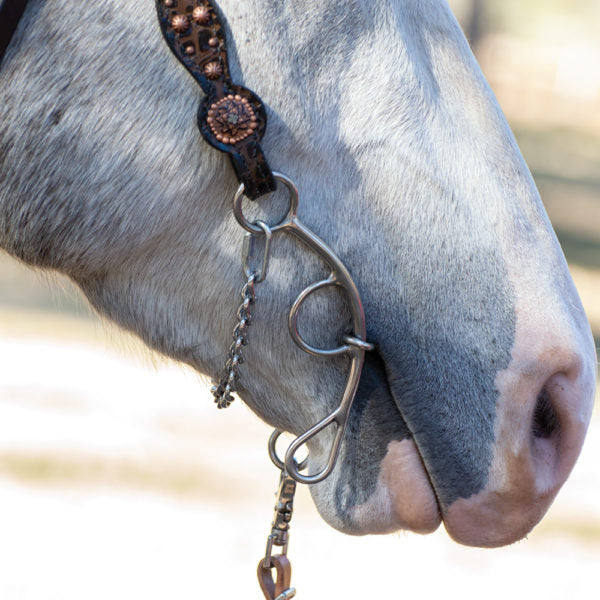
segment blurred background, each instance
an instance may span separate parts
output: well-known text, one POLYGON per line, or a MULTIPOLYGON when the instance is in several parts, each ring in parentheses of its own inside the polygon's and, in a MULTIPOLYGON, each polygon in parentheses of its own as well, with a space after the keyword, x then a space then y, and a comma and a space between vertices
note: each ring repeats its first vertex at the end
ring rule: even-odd
MULTIPOLYGON (((68 600, 261 597, 253 576, 268 533, 278 475, 265 454, 268 431, 239 401, 225 412, 215 410, 204 383, 196 374, 149 352, 138 341, 100 321, 66 280, 28 269, 0 254, 0 571, 0 600, 68 600)), ((562 244, 598 342, 600 338, 600 3, 584 0, 455 0, 451 2, 487 77, 514 130, 562 244)), ((468 599, 536 595, 548 598, 597 597, 596 573, 600 558, 600 420, 596 411, 586 446, 574 473, 548 515, 526 540, 509 548, 490 551, 462 548, 449 541, 443 530, 426 537, 405 534, 354 539, 337 533, 321 522, 304 488, 299 491, 290 548, 300 598, 346 597, 350 598, 418 596, 468 599)))

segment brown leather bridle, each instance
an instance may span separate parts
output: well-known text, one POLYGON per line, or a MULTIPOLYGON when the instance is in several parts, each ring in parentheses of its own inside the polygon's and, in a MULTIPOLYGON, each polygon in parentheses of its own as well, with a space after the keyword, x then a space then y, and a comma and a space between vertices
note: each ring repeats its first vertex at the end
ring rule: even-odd
POLYGON ((161 28, 166 41, 172 51, 193 76, 206 94, 200 106, 198 114, 198 126, 204 138, 210 145, 223 152, 228 153, 238 179, 244 186, 244 195, 253 200, 276 189, 276 182, 259 143, 266 131, 267 117, 263 104, 259 97, 247 88, 233 83, 230 77, 225 36, 216 6, 209 2, 191 2, 187 0, 157 0, 156 4, 161 28))

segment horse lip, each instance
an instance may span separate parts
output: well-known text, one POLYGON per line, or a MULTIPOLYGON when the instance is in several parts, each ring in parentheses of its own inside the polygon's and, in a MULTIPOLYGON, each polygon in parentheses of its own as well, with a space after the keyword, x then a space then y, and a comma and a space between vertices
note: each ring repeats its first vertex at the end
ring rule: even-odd
MULTIPOLYGON (((439 496, 428 469, 422 453, 419 447, 418 441, 408 422, 404 416, 396 389, 392 383, 393 377, 391 376, 389 366, 377 344, 373 353, 382 361, 385 377, 385 383, 398 413, 406 427, 410 435, 409 439, 402 442, 410 442, 412 447, 409 452, 413 457, 405 455, 408 460, 415 463, 420 470, 426 479, 426 484, 433 497, 435 505, 436 516, 430 515, 430 523, 437 521, 435 526, 430 526, 421 531, 423 533, 434 531, 443 520, 443 511, 439 496)), ((387 454, 382 461, 382 467, 385 468, 387 454)))
POLYGON ((392 385, 386 367, 386 377, 388 386, 395 405, 404 422, 409 430, 411 435, 411 440, 412 440, 419 459, 423 467, 424 473, 426 474, 427 480, 435 499, 440 517, 443 517, 442 505, 436 488, 427 467, 427 464, 420 449, 418 441, 408 422, 404 417, 398 398, 392 385))

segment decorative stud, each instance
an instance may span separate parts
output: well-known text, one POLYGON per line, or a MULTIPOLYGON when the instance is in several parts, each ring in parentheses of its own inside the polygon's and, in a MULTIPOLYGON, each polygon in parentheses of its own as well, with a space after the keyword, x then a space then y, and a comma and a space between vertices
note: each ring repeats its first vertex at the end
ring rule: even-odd
POLYGON ((208 8, 204 6, 199 6, 193 9, 192 16, 193 20, 197 23, 202 25, 208 23, 210 19, 210 12, 208 8))
POLYGON ((175 15, 171 21, 171 26, 175 32, 180 33, 184 32, 188 29, 189 25, 188 18, 184 15, 175 15))
POLYGON ((209 46, 214 47, 216 47, 218 44, 218 39, 217 37, 213 37, 208 40, 208 42, 209 46))
POLYGON ((172 7, 174 3, 174 0, 164 0, 164 2, 165 6, 170 7, 172 7))
POLYGON ((220 78, 223 73, 222 66, 217 62, 211 62, 206 64, 204 68, 204 74, 210 79, 216 80, 220 78))
POLYGON ((206 121, 215 136, 217 140, 225 144, 234 144, 239 142, 251 135, 258 127, 258 120, 254 111, 248 100, 240 95, 229 94, 229 95, 215 103, 209 108, 206 121))
POLYGON ((185 46, 185 53, 189 56, 190 56, 194 55, 196 51, 194 46, 192 44, 188 44, 190 45, 185 46))

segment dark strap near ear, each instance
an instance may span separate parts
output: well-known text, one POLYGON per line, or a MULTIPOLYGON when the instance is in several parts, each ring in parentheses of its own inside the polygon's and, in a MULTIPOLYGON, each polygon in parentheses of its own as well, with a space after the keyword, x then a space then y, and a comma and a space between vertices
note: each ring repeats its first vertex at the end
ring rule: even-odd
POLYGON ((28 0, 0 0, 0 65, 2 61, 7 48, 11 41, 18 24, 27 4, 28 0))
POLYGON ((266 129, 267 119, 265 109, 259 97, 248 89, 233 83, 230 78, 226 43, 223 30, 213 3, 208 0, 156 0, 159 20, 164 37, 172 51, 194 77, 206 94, 198 112, 198 126, 206 141, 219 150, 229 154, 238 179, 244 184, 246 196, 252 200, 275 190, 276 182, 259 143, 266 129))

